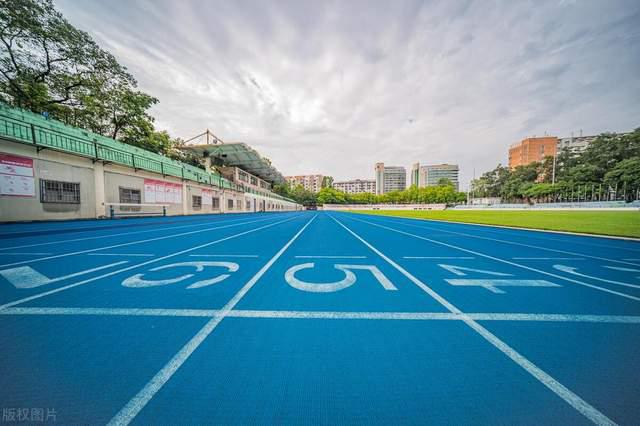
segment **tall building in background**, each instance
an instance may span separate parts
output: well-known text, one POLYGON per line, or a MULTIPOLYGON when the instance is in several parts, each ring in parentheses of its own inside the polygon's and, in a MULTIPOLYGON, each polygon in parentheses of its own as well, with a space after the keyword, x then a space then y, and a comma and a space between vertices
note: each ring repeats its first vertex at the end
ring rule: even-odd
POLYGON ((514 168, 518 166, 523 166, 535 162, 543 161, 546 156, 555 156, 558 149, 558 138, 554 136, 546 136, 544 137, 537 137, 527 138, 516 144, 512 145, 509 149, 509 167, 514 168))
POLYGON ((426 165, 422 166, 418 163, 416 163, 412 166, 411 177, 411 185, 415 185, 418 187, 437 186, 441 179, 447 179, 452 182, 457 191, 459 188, 459 169, 458 165, 450 164, 446 164, 426 165))
POLYGON ((354 180, 335 182, 333 184, 333 188, 340 191, 351 194, 366 193, 376 194, 376 180, 366 180, 356 179, 354 180))
POLYGON ((315 193, 319 192, 322 187, 323 180, 324 176, 319 174, 314 175, 310 175, 288 176, 285 178, 290 187, 295 187, 301 185, 307 190, 315 193))
POLYGON ((376 163, 375 168, 375 180, 376 194, 380 195, 391 191, 402 190, 406 189, 406 168, 399 166, 385 166, 384 163, 376 163))

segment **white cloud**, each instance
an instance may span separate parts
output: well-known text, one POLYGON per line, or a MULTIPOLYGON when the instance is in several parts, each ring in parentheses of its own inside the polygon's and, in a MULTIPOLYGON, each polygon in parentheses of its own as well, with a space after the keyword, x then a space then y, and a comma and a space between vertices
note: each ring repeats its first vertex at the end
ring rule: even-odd
POLYGON ((414 161, 460 163, 463 181, 506 161, 507 146, 529 135, 548 133, 563 136, 583 128, 585 133, 628 130, 640 124, 640 28, 640 4, 634 1, 602 2, 496 2, 446 1, 427 3, 405 1, 293 2, 123 1, 111 2, 60 0, 57 5, 73 24, 88 31, 132 71, 142 88, 162 101, 154 109, 158 125, 185 139, 209 128, 226 141, 242 140, 256 147, 285 174, 324 173, 340 179, 373 177, 374 162, 410 166, 414 161))

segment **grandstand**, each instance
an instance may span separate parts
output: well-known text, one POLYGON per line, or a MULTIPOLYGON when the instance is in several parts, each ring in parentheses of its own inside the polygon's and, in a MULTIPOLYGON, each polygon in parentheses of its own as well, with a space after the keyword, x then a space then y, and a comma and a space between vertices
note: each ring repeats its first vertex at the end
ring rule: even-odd
POLYGON ((292 200, 279 196, 271 191, 272 184, 283 181, 282 175, 246 144, 222 144, 217 148, 216 164, 205 164, 206 170, 81 129, 25 111, 0 104, 0 199, 2 203, 2 221, 68 219, 115 217, 119 212, 129 215, 156 214, 177 215, 218 213, 297 210, 301 208, 292 200), (242 156, 263 160, 264 164, 257 161, 241 162, 242 156), (250 185, 254 177, 259 179, 258 185, 250 185), (250 182, 242 181, 245 173, 250 182))

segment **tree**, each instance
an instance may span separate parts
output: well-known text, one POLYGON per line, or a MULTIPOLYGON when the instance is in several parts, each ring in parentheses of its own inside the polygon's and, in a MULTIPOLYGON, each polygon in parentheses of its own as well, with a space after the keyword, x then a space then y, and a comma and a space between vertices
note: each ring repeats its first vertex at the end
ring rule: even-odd
POLYGON ((640 188, 640 157, 633 157, 620 162, 610 171, 605 174, 604 178, 605 184, 612 188, 616 188, 625 192, 627 196, 635 195, 632 193, 640 188))
POLYGON ((324 176, 321 184, 321 188, 331 188, 333 184, 334 178, 331 176, 324 176))
POLYGON ((49 116, 70 125, 78 126, 131 144, 132 136, 149 135, 153 133, 153 120, 147 110, 159 100, 135 89, 137 82, 111 54, 99 47, 88 34, 73 27, 54 7, 51 0, 0 0, 0 95, 0 99, 6 103, 38 113, 47 112, 49 116))

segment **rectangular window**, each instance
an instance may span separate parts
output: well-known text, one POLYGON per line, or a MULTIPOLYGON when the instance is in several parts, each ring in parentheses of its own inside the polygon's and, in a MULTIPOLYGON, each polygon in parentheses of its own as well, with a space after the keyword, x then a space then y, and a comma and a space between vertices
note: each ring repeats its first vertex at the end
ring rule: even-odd
POLYGON ((220 199, 217 197, 213 197, 212 200, 212 208, 216 210, 220 208, 220 199))
POLYGON ((251 210, 251 201, 246 201, 246 210, 249 211, 251 210))
POLYGON ((197 195, 193 195, 192 198, 192 208, 195 210, 200 210, 202 206, 202 197, 197 195))
POLYGON ((228 210, 233 210, 234 206, 234 201, 233 199, 229 199, 228 202, 228 210))
POLYGON ((259 185, 258 184, 258 179, 256 177, 252 176, 251 177, 251 184, 255 186, 259 185))
MULTIPOLYGON (((119 202, 129 204, 141 204, 141 191, 138 189, 119 187, 119 202)), ((140 211, 140 207, 130 206, 120 206, 120 210, 125 211, 140 211)))
POLYGON ((46 180, 40 179, 40 196, 42 204, 43 203, 80 204, 80 183, 75 183, 58 181, 46 180))

